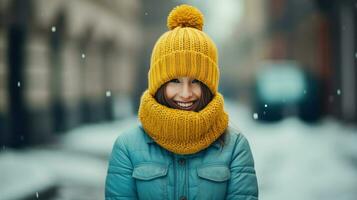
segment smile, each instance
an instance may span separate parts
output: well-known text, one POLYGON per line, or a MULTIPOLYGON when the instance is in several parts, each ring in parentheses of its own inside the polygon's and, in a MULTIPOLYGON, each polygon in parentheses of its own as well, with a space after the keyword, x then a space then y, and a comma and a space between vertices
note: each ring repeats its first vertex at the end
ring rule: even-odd
POLYGON ((188 110, 192 108, 194 104, 194 101, 190 102, 181 102, 175 101, 175 102, 179 107, 183 109, 188 110))

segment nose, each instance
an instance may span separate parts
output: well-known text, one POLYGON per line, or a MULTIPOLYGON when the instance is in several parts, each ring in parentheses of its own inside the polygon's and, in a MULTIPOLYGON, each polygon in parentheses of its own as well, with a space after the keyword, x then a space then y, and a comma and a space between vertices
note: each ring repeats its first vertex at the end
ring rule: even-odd
POLYGON ((180 95, 184 100, 187 100, 191 98, 193 94, 192 87, 190 84, 186 83, 184 85, 183 83, 182 89, 180 95))

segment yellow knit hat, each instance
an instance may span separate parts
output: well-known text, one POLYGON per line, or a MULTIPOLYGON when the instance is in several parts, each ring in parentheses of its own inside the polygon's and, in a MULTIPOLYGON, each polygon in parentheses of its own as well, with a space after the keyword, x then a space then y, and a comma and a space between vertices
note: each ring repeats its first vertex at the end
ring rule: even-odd
POLYGON ((191 77, 205 83, 214 95, 217 93, 219 78, 218 60, 217 49, 213 41, 202 31, 203 23, 203 15, 197 8, 184 4, 174 8, 170 13, 167 20, 167 25, 169 30, 160 37, 154 46, 151 58, 151 64, 148 76, 149 81, 148 85, 149 93, 154 96, 157 90, 166 82, 179 77, 191 77))

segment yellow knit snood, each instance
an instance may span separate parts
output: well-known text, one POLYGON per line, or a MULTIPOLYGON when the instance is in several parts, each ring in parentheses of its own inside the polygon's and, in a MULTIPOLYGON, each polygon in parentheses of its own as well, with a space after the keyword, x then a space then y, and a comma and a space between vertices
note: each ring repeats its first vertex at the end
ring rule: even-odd
POLYGON ((192 154, 200 151, 206 148, 223 134, 228 125, 228 116, 224 110, 224 100, 221 94, 217 93, 209 104, 202 110, 198 112, 175 109, 169 108, 158 103, 147 89, 142 96, 138 114, 143 127, 147 134, 159 145, 168 150, 177 154, 192 154))

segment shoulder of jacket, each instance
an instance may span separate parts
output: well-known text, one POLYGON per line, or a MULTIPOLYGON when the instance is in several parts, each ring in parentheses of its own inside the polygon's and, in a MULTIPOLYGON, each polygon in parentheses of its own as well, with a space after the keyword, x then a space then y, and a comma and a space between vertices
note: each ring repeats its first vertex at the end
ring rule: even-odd
POLYGON ((236 146, 242 144, 242 143, 246 143, 247 141, 246 137, 244 135, 239 129, 229 126, 227 129, 227 134, 226 138, 227 136, 229 140, 229 143, 236 146))
POLYGON ((241 140, 239 139, 244 138, 244 136, 240 130, 234 127, 228 126, 226 130, 226 133, 227 135, 230 139, 235 141, 236 140, 241 140))
POLYGON ((139 144, 137 143, 141 143, 145 142, 145 136, 142 128, 137 124, 134 125, 125 129, 121 131, 120 132, 117 137, 115 143, 115 145, 118 145, 126 147, 129 146, 134 146, 139 144))
POLYGON ((244 135, 241 132, 234 128, 230 128, 229 134, 231 139, 230 146, 231 144, 232 152, 233 164, 243 166, 254 167, 254 161, 252 155, 251 149, 248 141, 244 135))

